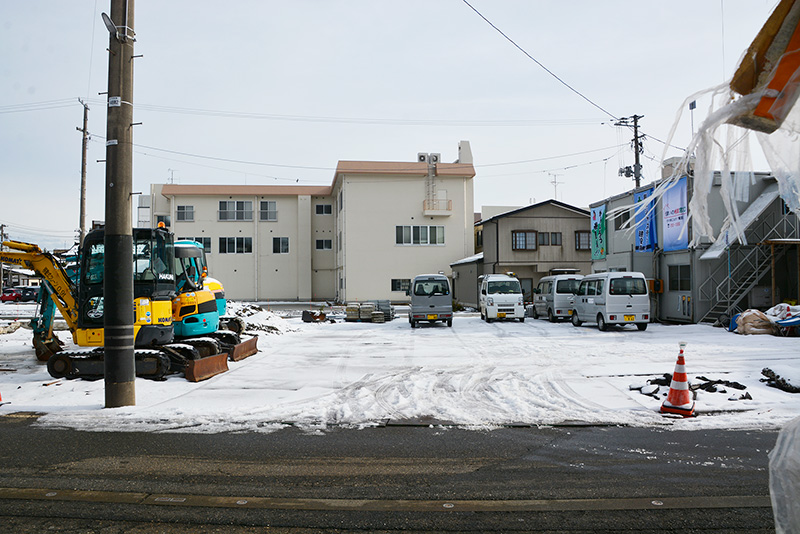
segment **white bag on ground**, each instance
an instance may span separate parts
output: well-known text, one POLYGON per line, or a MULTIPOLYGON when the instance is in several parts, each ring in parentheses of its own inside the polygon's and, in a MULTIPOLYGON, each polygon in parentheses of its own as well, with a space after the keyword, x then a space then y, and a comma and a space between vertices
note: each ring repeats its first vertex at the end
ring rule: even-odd
POLYGON ((793 534, 800 533, 800 416, 790 421, 779 433, 775 446, 769 454, 769 466, 770 476, 769 483, 771 499, 776 529, 776 534, 793 534))

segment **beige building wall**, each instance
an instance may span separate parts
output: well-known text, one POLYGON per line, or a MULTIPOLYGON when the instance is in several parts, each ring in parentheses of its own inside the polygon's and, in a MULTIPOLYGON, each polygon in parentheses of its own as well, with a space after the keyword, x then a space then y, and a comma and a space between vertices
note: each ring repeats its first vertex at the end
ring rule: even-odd
POLYGON ((449 276, 451 272, 449 264, 458 259, 472 254, 474 250, 472 226, 473 204, 472 165, 438 164, 433 176, 433 193, 438 202, 425 208, 424 202, 428 193, 428 165, 424 163, 399 163, 340 162, 333 190, 337 205, 337 231, 342 237, 341 250, 337 250, 339 301, 381 300, 404 301, 408 299, 403 290, 393 290, 392 280, 411 280, 416 274, 442 272, 449 276), (397 226, 420 227, 438 227, 444 231, 444 244, 397 244, 396 239, 397 226))
POLYGON ((392 280, 409 280, 420 273, 441 272, 450 275, 449 263, 473 254, 473 168, 471 160, 465 163, 389 162, 339 162, 332 186, 152 185, 149 197, 140 198, 138 214, 140 225, 150 226, 165 220, 176 237, 203 240, 211 246, 207 256, 210 275, 221 281, 229 298, 237 300, 384 300, 403 301, 407 299, 404 291, 393 291, 392 280), (396 244, 396 226, 437 228, 444 232, 444 244, 396 244), (252 213, 245 216, 246 220, 220 220, 220 201, 249 203, 252 213), (246 243, 247 250, 221 253, 220 238, 226 238, 226 243, 246 243), (269 203, 269 221, 261 216, 262 203, 269 203), (185 215, 189 206, 192 216, 185 215))

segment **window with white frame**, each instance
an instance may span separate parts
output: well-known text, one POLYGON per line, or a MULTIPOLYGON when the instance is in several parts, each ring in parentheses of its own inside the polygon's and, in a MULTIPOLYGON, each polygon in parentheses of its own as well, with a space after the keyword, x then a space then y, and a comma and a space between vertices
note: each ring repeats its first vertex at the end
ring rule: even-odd
POLYGON ((273 237, 273 253, 278 254, 289 254, 289 237, 273 237))
POLYGON ((253 221, 253 214, 252 201, 219 201, 218 221, 253 221))
POLYGON ((410 289, 411 281, 410 279, 391 279, 391 291, 396 292, 405 292, 410 289))
POLYGON ((245 254, 252 253, 252 237, 219 237, 219 254, 245 254))
POLYGON ((399 245, 441 245, 445 244, 444 226, 406 225, 397 225, 396 230, 395 242, 399 245))
POLYGON ((190 222, 194 221, 194 209, 192 205, 178 205, 176 208, 176 220, 179 221, 190 222))
POLYGON ((272 222, 277 221, 277 201, 260 201, 259 220, 272 222))

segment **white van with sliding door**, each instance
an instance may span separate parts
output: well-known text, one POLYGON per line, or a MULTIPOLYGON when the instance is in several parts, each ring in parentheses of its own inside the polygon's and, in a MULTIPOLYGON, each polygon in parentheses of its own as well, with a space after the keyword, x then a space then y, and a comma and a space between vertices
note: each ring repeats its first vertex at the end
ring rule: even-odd
POLYGON ((639 330, 645 330, 650 319, 650 300, 647 283, 644 274, 637 272, 607 272, 588 275, 583 278, 573 299, 571 321, 574 326, 579 326, 584 322, 596 322, 600 331, 604 331, 611 325, 635 324, 639 330))
POLYGON ((555 322, 560 319, 568 318, 572 312, 572 305, 573 295, 577 292, 583 276, 578 274, 560 274, 542 277, 534 290, 532 314, 532 318, 547 317, 550 322, 555 322))
POLYGON ((487 274, 479 277, 479 305, 481 318, 488 322, 498 319, 519 319, 520 322, 524 322, 525 316, 524 300, 521 285, 517 278, 509 274, 487 274))

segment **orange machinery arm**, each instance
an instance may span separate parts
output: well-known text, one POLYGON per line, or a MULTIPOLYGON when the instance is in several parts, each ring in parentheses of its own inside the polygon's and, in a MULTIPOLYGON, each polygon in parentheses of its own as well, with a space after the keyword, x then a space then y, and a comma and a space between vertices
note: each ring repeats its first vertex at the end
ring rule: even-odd
POLYGON ((78 310, 75 286, 63 268, 53 255, 40 249, 38 245, 14 241, 3 241, 3 246, 15 250, 9 251, 0 251, 0 263, 6 263, 32 270, 49 284, 53 290, 52 299, 73 333, 77 327, 78 310))

